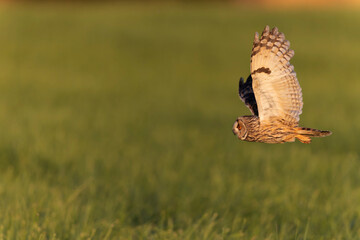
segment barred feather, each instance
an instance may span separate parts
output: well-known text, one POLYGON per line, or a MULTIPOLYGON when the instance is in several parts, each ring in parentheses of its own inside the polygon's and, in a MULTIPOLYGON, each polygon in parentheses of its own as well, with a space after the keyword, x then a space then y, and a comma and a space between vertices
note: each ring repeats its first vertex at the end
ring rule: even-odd
POLYGON ((255 95, 261 123, 265 123, 270 121, 274 117, 282 119, 290 125, 297 125, 299 121, 299 116, 302 112, 303 105, 301 88, 297 80, 294 68, 289 61, 294 56, 294 51, 290 49, 290 43, 285 38, 284 34, 279 32, 275 26, 270 33, 269 27, 266 26, 260 39, 256 32, 251 57, 251 74, 253 81, 253 90, 255 95))
POLYGON ((331 135, 333 133, 330 131, 326 131, 315 129, 309 128, 299 127, 295 129, 297 134, 313 137, 323 137, 331 135))

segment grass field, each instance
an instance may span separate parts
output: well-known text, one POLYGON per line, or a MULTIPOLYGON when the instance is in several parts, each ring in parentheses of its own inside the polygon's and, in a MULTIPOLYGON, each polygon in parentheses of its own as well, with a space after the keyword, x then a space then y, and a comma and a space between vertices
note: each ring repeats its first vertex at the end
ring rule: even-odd
POLYGON ((73 7, 47 6, 32 7, 1 7, 0 20, 0 239, 248 239, 360 239, 360 111, 360 66, 360 13, 355 11, 287 12, 243 9, 232 6, 151 6, 132 5, 73 7), (290 41, 296 54, 292 61, 303 90, 304 104, 300 125, 334 131, 333 135, 323 139, 314 139, 312 144, 291 143, 276 145, 241 142, 233 136, 231 129, 236 117, 250 113, 237 96, 238 78, 249 74, 249 61, 254 31, 261 31, 266 24, 278 27, 290 41))

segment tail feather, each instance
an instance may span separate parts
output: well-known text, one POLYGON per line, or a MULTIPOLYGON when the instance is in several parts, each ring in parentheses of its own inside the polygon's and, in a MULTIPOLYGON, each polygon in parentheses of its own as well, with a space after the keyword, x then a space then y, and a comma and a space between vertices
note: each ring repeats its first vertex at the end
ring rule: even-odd
POLYGON ((299 127, 295 129, 296 137, 300 142, 308 144, 311 142, 311 138, 309 137, 323 137, 331 135, 333 133, 330 131, 324 131, 316 129, 299 127))
POLYGON ((296 128, 296 134, 312 137, 323 137, 331 135, 333 133, 330 131, 326 131, 315 129, 309 128, 300 127, 296 128))

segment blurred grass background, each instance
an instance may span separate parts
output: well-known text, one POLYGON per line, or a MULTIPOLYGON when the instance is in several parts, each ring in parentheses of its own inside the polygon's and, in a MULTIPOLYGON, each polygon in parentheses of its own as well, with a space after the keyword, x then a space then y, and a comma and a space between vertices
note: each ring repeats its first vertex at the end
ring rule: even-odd
POLYGON ((360 239, 360 163, 359 158, 360 114, 359 110, 360 90, 358 59, 360 54, 360 16, 358 10, 296 11, 281 11, 236 7, 232 5, 146 5, 117 4, 66 7, 54 6, 3 6, 0 10, 0 127, 0 239, 360 239), (295 52, 292 62, 303 90, 304 107, 300 122, 302 126, 334 131, 331 137, 316 139, 309 145, 299 143, 272 145, 240 142, 232 135, 231 128, 237 116, 250 114, 237 95, 238 78, 249 74, 249 63, 254 31, 261 32, 266 24, 278 27, 286 36, 295 52))

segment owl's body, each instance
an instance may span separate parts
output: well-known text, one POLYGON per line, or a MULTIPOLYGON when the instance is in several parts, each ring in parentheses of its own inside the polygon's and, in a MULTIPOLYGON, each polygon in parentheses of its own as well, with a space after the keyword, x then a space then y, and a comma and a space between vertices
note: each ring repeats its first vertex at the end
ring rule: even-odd
POLYGON ((294 142, 296 138, 304 143, 311 143, 311 137, 321 137, 331 135, 330 131, 324 131, 308 128, 299 127, 298 124, 303 105, 301 88, 297 80, 294 68, 289 62, 294 54, 293 50, 289 49, 290 43, 285 38, 284 34, 278 32, 277 28, 273 28, 271 33, 268 26, 266 26, 260 39, 256 32, 251 57, 251 73, 246 82, 241 78, 239 84, 239 95, 241 99, 249 108, 254 115, 239 117, 233 125, 233 132, 239 139, 252 142, 275 143, 294 142))
POLYGON ((294 142, 295 138, 304 143, 311 143, 311 137, 320 137, 329 135, 331 133, 328 131, 323 131, 315 129, 309 128, 298 127, 297 125, 289 125, 285 122, 275 118, 267 124, 260 124, 260 120, 258 116, 253 115, 249 116, 243 116, 238 118, 234 124, 233 129, 234 134, 238 135, 239 139, 251 142, 273 143, 277 143, 294 142), (246 131, 246 132, 241 133, 241 130, 246 131))

